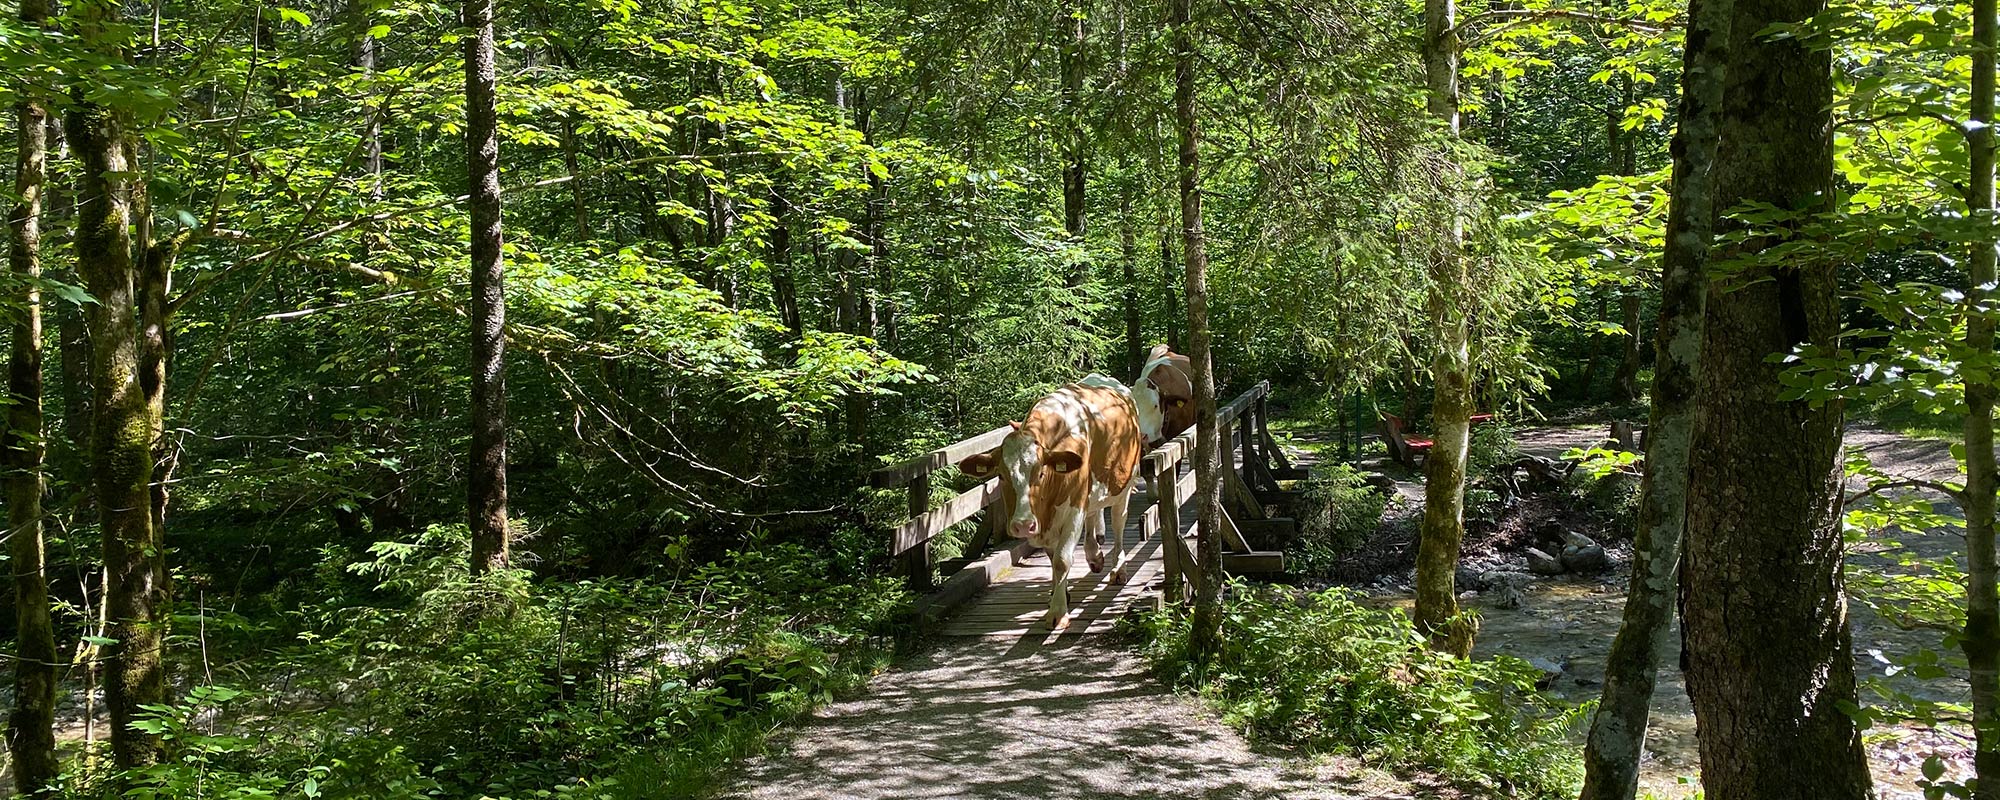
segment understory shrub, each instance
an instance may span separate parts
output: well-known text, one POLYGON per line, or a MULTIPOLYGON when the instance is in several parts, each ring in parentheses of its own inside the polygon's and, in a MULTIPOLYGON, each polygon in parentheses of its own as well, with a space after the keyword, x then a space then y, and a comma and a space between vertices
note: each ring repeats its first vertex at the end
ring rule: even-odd
MULTIPOLYGON (((755 746, 774 725, 859 684, 884 666, 910 599, 897 580, 837 577, 833 557, 797 545, 753 543, 673 580, 533 581, 524 570, 473 578, 466 571, 468 538, 462 526, 434 526, 410 541, 376 543, 361 560, 330 555, 320 580, 362 585, 315 594, 339 600, 300 609, 300 642, 277 657, 274 674, 234 674, 244 685, 271 687, 254 693, 221 687, 197 687, 183 704, 157 707, 144 724, 168 736, 168 759, 144 772, 122 776, 131 797, 304 798, 659 798, 697 795, 718 767, 755 746)), ((81 774, 69 778, 69 797, 109 798, 112 776, 81 774)))
POLYGON ((1467 475, 1472 476, 1486 475, 1493 472, 1499 467, 1520 458, 1522 454, 1512 428, 1497 420, 1472 426, 1467 453, 1467 475))
POLYGON ((1570 450, 1564 457, 1578 461, 1578 466, 1570 473, 1568 488, 1579 503, 1603 521, 1605 530, 1624 536, 1631 536, 1638 508, 1642 459, 1638 454, 1599 448, 1586 450, 1570 450))
POLYGON ((1565 709, 1534 689, 1540 671, 1515 658, 1461 659, 1431 651, 1404 611, 1365 606, 1356 595, 1342 588, 1303 594, 1273 587, 1255 589, 1236 581, 1226 593, 1221 652, 1204 665, 1191 658, 1188 616, 1161 611, 1134 618, 1146 659, 1161 678, 1196 692, 1223 710, 1226 720, 1254 737, 1319 752, 1341 752, 1386 765, 1432 769, 1457 780, 1484 783, 1518 797, 1572 797, 1582 774, 1577 754, 1566 737, 1587 714, 1590 704, 1565 709))
POLYGON ((1294 508, 1298 526, 1298 539, 1286 555, 1294 572, 1303 575, 1325 575, 1338 558, 1364 544, 1377 528, 1386 505, 1386 498, 1367 482, 1361 471, 1347 464, 1332 463, 1314 466, 1301 487, 1301 494, 1294 508))

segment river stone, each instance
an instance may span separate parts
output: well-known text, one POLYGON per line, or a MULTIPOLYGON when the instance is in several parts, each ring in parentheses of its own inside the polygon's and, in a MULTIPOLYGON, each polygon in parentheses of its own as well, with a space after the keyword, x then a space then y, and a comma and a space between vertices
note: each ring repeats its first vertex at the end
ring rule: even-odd
POLYGON ((1603 547, 1593 544, 1587 547, 1570 546, 1565 548, 1561 556, 1561 564, 1571 571, 1579 573, 1596 573, 1605 571, 1612 566, 1611 558, 1603 547))
POLYGON ((1525 552, 1528 564, 1529 571, 1534 574, 1548 576, 1559 575, 1566 571, 1564 563, 1553 556, 1537 548, 1530 547, 1525 552))
POLYGON ((1456 587, 1462 590, 1480 590, 1486 588, 1485 574, 1460 565, 1456 571, 1455 582, 1456 587))
POLYGON ((1533 576, 1527 573, 1512 571, 1488 571, 1481 576, 1482 583, 1486 588, 1486 593, 1491 596, 1493 605, 1498 608, 1509 609, 1520 608, 1524 601, 1527 587, 1533 582, 1533 576))
POLYGON ((1563 530, 1560 534, 1561 541, 1565 548, 1576 548, 1585 549, 1598 546, 1592 539, 1575 531, 1563 530))

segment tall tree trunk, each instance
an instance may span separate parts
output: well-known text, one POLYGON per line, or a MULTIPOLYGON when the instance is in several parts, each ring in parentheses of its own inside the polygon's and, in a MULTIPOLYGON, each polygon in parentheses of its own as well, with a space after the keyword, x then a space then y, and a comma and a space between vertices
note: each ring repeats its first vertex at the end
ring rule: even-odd
POLYGON ((773 226, 769 242, 771 257, 770 271, 774 303, 781 319, 786 326, 793 341, 803 338, 803 323, 798 305, 796 276, 793 259, 790 222, 791 210, 783 183, 773 184, 771 191, 773 226))
MULTIPOLYGON (((366 118, 363 129, 364 149, 363 155, 365 171, 370 180, 369 194, 372 201, 380 202, 384 195, 384 165, 381 138, 381 114, 364 102, 361 109, 366 118)), ((360 71, 364 79, 372 79, 378 66, 379 44, 369 32, 372 27, 372 19, 369 13, 371 6, 368 0, 354 0, 349 5, 359 32, 352 61, 353 66, 360 71)))
POLYGON ((1196 556, 1200 578, 1192 619, 1193 648, 1198 660, 1205 660, 1219 651, 1221 560, 1222 493, 1223 467, 1207 308, 1207 267, 1199 168, 1199 133, 1195 102, 1195 47, 1190 29, 1193 0, 1173 0, 1172 15, 1175 80, 1174 100, 1178 137, 1178 181, 1181 206, 1190 356, 1193 378, 1194 399, 1198 410, 1194 459, 1198 524, 1196 556))
POLYGON ((1125 288, 1123 297, 1126 347, 1126 374, 1136 379, 1147 350, 1143 341, 1142 314, 1140 306, 1140 286, 1138 274, 1138 252, 1136 224, 1133 218, 1133 205, 1129 186, 1121 198, 1121 255, 1125 288))
MULTIPOLYGON (((1062 5, 1066 38, 1059 55, 1061 78, 1060 97, 1064 116, 1063 171, 1064 211, 1065 229, 1072 242, 1081 243, 1086 234, 1085 219, 1087 139, 1083 122, 1082 96, 1084 48, 1086 40, 1086 14, 1079 0, 1062 5)), ((1080 286, 1088 275, 1080 264, 1068 277, 1070 286, 1080 286)))
POLYGON ((1613 375, 1614 399, 1620 403, 1632 403, 1639 398, 1637 375, 1641 362, 1641 339, 1640 332, 1642 301, 1638 285, 1624 287, 1620 293, 1621 324, 1627 332, 1622 341, 1622 349, 1619 365, 1613 375))
MULTIPOLYGON (((169 480, 174 465, 173 454, 164 436, 165 394, 172 338, 168 315, 172 268, 187 232, 174 239, 154 241, 153 210, 145 180, 134 181, 130 190, 129 211, 138 259, 138 274, 135 286, 138 307, 139 339, 139 378, 149 430, 154 431, 153 479, 149 491, 154 538, 165 541, 165 514, 169 499, 169 480)), ((130 135, 123 140, 126 162, 142 175, 151 173, 142 160, 138 138, 130 135)), ((167 587, 164 560, 154 560, 157 586, 167 587)))
POLYGON ((463 25, 473 33, 465 38, 466 135, 468 182, 472 186, 470 260, 472 300, 472 427, 469 487, 472 574, 479 574, 507 566, 509 555, 506 467, 507 433, 507 402, 504 369, 504 276, 502 258, 502 212, 499 177, 495 82, 493 0, 463 0, 463 25))
MULTIPOLYGON (((1607 337, 1593 332, 1587 343, 1585 366, 1579 378, 1578 397, 1587 400, 1594 395, 1592 391, 1601 360, 1604 341, 1607 337)), ((1608 300, 1601 294, 1597 299, 1596 310, 1592 318, 1604 319, 1608 313, 1608 300)))
MULTIPOLYGON (((94 408, 91 466, 106 569, 105 607, 108 618, 107 637, 116 642, 106 647, 106 704, 110 713, 114 763, 121 769, 136 769, 156 763, 162 755, 160 738, 131 727, 147 706, 165 701, 162 655, 162 543, 152 523, 153 448, 158 433, 151 425, 140 374, 140 345, 136 306, 137 270, 133 261, 127 183, 135 165, 127 163, 123 126, 111 111, 79 99, 72 106, 65 129, 79 164, 78 219, 75 247, 79 273, 96 302, 87 306, 94 408)), ((85 21, 85 41, 104 38, 102 8, 85 21)))
MULTIPOLYGON (((2000 798, 2000 589, 1996 588, 1995 516, 1996 472, 1993 444, 1993 413, 1997 389, 1991 371, 1967 371, 1964 439, 1966 458, 1965 508, 1968 567, 1967 626, 1961 643, 1968 660, 1976 742, 1975 769, 1977 800, 2000 798)), ((1968 133, 1970 185, 1967 197, 1971 217, 1991 228, 1995 207, 1995 88, 1996 0, 1973 0, 1972 92, 1968 133)), ((1972 246, 1968 264, 1969 289, 1965 299, 1967 352, 1991 355, 1995 347, 1995 320, 1985 308, 1996 276, 1996 243, 1990 232, 1972 246)))
MULTIPOLYGON (((1790 263, 1760 263, 1709 285, 1693 450, 1703 454, 1690 473, 1682 595, 1685 673, 1697 720, 1704 790, 1710 800, 1859 799, 1870 795, 1870 780, 1857 727, 1844 710, 1857 702, 1842 567, 1840 446, 1844 406, 1779 400, 1781 366, 1769 359, 1803 345, 1833 346, 1840 324, 1834 263, 1796 256, 1790 263)), ((1729 35, 1730 66, 1726 74, 1714 176, 1715 209, 1723 212, 1747 201, 1810 213, 1827 210, 1832 203, 1831 60, 1829 52, 1797 39, 1771 39, 1762 33, 1774 25, 1804 21, 1824 9, 1824 0, 1737 0, 1729 35)), ((1716 259, 1735 259, 1788 241, 1782 231, 1719 250, 1716 259)), ((1718 235, 1739 225, 1725 217, 1716 222, 1718 235)))
POLYGON ((1160 224, 1159 249, 1163 316, 1166 321, 1166 343, 1177 352, 1184 348, 1179 323, 1182 318, 1179 300, 1175 290, 1176 276, 1182 272, 1176 259, 1173 243, 1173 229, 1163 209, 1160 224))
MULTIPOLYGON (((1438 650, 1464 656, 1470 653, 1474 628, 1459 612, 1454 581, 1462 547, 1465 474, 1472 403, 1470 379, 1469 326, 1465 298, 1470 282, 1463 250, 1463 221, 1457 202, 1464 193, 1462 169, 1456 164, 1457 153, 1447 146, 1438 158, 1438 203, 1444 217, 1428 254, 1430 283, 1428 303, 1436 346, 1432 361, 1434 445, 1426 458, 1425 503, 1416 572, 1416 623, 1438 650)), ((1459 45, 1455 27, 1455 0, 1426 0, 1425 61, 1428 109, 1451 139, 1459 136, 1459 45)))
MULTIPOLYGON (((18 794, 33 797, 51 786, 59 771, 53 729, 58 662, 49 603, 41 504, 45 452, 44 439, 42 360, 42 308, 36 282, 41 276, 41 216, 47 161, 47 109, 31 89, 16 106, 17 147, 16 202, 10 215, 9 265, 18 282, 18 321, 12 326, 6 426, 0 445, 0 477, 8 509, 7 534, 13 581, 16 625, 14 699, 7 730, 7 745, 12 757, 18 794)), ((47 0, 23 0, 18 14, 24 28, 35 29, 45 25, 49 12, 47 0)))
POLYGON ((1621 626, 1607 658, 1604 690, 1587 739, 1582 800, 1630 800, 1636 795, 1639 766, 1660 662, 1673 644, 1670 622, 1676 596, 1680 545, 1685 522, 1702 339, 1707 260, 1715 218, 1713 170, 1734 0, 1693 0, 1682 74, 1683 87, 1673 151, 1676 155, 1663 256, 1661 309, 1655 339, 1655 372, 1645 471, 1641 489, 1630 579, 1621 626))
POLYGON ((588 205, 581 179, 579 175, 579 151, 574 121, 565 120, 562 129, 562 140, 565 169, 569 178, 569 185, 572 203, 573 226, 578 242, 590 239, 588 205))

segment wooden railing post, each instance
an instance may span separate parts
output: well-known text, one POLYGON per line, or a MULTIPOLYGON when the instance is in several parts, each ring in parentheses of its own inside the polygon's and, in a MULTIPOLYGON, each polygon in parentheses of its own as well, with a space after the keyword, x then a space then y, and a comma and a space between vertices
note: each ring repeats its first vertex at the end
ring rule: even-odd
MULTIPOLYGON (((904 552, 901 557, 910 589, 915 592, 927 592, 932 588, 931 559, 931 543, 926 539, 921 543, 904 552)), ((908 508, 912 518, 920 517, 930 510, 930 475, 926 473, 915 477, 908 485, 908 508)))
POLYGON ((1251 411, 1240 420, 1236 431, 1240 444, 1241 453, 1239 467, 1239 471, 1249 485, 1255 487, 1258 483, 1255 477, 1255 451, 1253 443, 1255 429, 1255 405, 1253 404, 1251 411))
POLYGON ((1262 462, 1266 467, 1270 467, 1271 457, 1269 451, 1271 447, 1268 426, 1267 394, 1260 394, 1253 407, 1253 416, 1254 420, 1253 435, 1262 462))
POLYGON ((1177 463, 1168 463, 1162 474, 1155 471, 1149 460, 1146 466, 1149 487, 1157 503, 1160 541, 1165 579, 1162 590, 1167 603, 1178 606, 1187 597, 1183 587, 1184 576, 1192 565, 1183 564, 1179 556, 1181 541, 1177 484, 1178 472, 1177 463))

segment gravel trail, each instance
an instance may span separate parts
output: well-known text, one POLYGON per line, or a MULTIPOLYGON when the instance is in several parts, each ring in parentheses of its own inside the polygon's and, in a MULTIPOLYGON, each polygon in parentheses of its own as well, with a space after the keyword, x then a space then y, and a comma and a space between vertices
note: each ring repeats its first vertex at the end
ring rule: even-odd
POLYGON ((1257 750, 1196 702, 1175 694, 1149 676, 1128 643, 1113 634, 1040 640, 944 639, 932 651, 877 679, 864 696, 827 706, 774 743, 771 752, 743 763, 724 797, 733 800, 830 800, 834 798, 1282 798, 1289 800, 1456 798, 1450 790, 1400 781, 1344 760, 1309 761, 1257 750))

